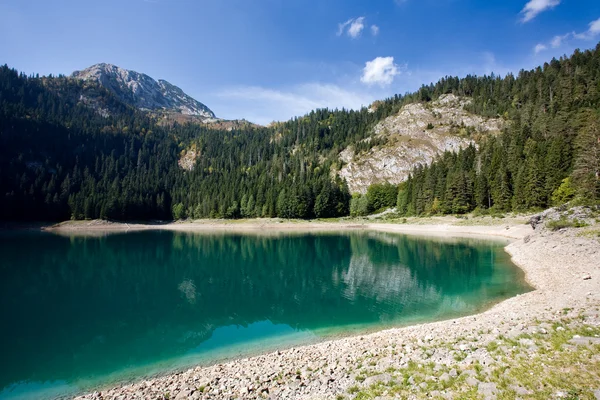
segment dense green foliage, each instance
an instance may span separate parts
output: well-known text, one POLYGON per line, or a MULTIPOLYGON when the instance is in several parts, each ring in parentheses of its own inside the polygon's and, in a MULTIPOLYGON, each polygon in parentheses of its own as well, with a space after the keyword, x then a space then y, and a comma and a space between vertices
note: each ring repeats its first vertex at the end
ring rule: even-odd
POLYGON ((193 124, 162 126, 157 118, 124 105, 100 86, 60 77, 27 77, 5 66, 0 68, 0 220, 51 220, 101 218, 138 220, 213 217, 265 217, 304 218, 364 215, 397 204, 400 213, 407 215, 468 212, 478 207, 482 209, 513 210, 539 208, 576 197, 593 201, 600 198, 600 46, 591 51, 575 52, 572 57, 555 60, 533 71, 521 71, 518 76, 447 77, 412 94, 394 97, 357 111, 320 109, 301 117, 265 128, 249 126, 229 131, 211 129, 209 125, 193 124), (502 116, 511 122, 501 136, 484 138, 478 145, 454 154, 444 154, 430 166, 417 166, 408 181, 398 187, 376 184, 366 196, 351 198, 346 185, 331 172, 340 168, 339 152, 351 144, 359 152, 381 144, 381 140, 365 141, 378 121, 397 112, 405 103, 433 100, 446 92, 473 97, 469 111, 488 116, 502 116), (177 166, 182 153, 193 148, 197 154, 196 166, 190 172, 177 166))
POLYGON ((537 209, 571 200, 576 194, 581 201, 595 202, 600 198, 600 45, 593 51, 575 52, 571 58, 562 58, 529 72, 522 71, 516 79, 510 75, 504 78, 485 77, 474 81, 469 77, 463 80, 446 79, 435 85, 421 90, 426 92, 439 90, 439 86, 454 93, 474 96, 472 111, 490 115, 499 114, 507 116, 511 122, 502 135, 485 138, 477 149, 470 147, 456 154, 446 153, 430 166, 417 166, 407 181, 400 186, 397 204, 398 212, 403 215, 415 215, 445 213, 466 213, 476 208, 503 211, 537 209))
POLYGON ((337 155, 343 148, 368 136, 373 124, 398 110, 406 100, 401 95, 378 104, 377 111, 316 110, 305 116, 268 128, 246 127, 230 131, 216 130, 202 124, 161 126, 153 117, 122 104, 100 86, 60 77, 52 78, 27 77, 5 66, 0 68, 0 220, 51 220, 101 218, 140 220, 198 217, 269 217, 300 218, 331 217, 349 214, 350 196, 345 182, 332 178, 330 171, 338 162, 337 155), (194 171, 185 171, 177 165, 182 152, 193 147, 199 156, 194 171))

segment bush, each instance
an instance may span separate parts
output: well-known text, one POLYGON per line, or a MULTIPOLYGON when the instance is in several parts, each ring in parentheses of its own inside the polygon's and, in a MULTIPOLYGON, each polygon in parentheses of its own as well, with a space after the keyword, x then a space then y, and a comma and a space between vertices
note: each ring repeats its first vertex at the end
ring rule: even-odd
POLYGON ((184 218, 185 217, 185 213, 183 204, 182 203, 178 203, 174 205, 172 211, 174 220, 179 220, 184 218))
POLYGON ((387 182, 382 184, 373 184, 368 187, 366 196, 368 200, 368 211, 371 213, 379 211, 396 205, 398 193, 398 187, 387 182))
POLYGON ((477 217, 489 215, 490 213, 489 209, 485 208, 477 207, 473 210, 472 215, 473 217, 477 217))
POLYGON ((589 225, 583 221, 577 219, 571 220, 563 216, 558 219, 559 220, 554 220, 547 222, 546 227, 551 230, 555 231, 566 228, 579 228, 584 227, 589 225))
POLYGON ((354 194, 350 202, 350 215, 353 217, 364 216, 368 214, 368 200, 366 195, 354 194))

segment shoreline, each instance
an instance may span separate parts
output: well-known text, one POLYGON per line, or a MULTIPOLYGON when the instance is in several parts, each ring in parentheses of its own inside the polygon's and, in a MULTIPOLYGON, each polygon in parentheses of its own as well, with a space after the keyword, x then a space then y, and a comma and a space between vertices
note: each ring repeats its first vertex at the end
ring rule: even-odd
POLYGON ((516 240, 521 239, 533 232, 532 228, 524 223, 515 223, 514 219, 502 224, 489 225, 483 224, 456 224, 462 220, 452 220, 448 218, 440 218, 441 222, 435 220, 425 224, 399 223, 362 220, 337 221, 333 222, 316 220, 306 221, 271 219, 231 220, 204 220, 150 224, 144 223, 109 222, 100 220, 84 221, 67 221, 53 225, 39 227, 41 231, 72 236, 80 236, 155 230, 163 230, 185 232, 229 232, 266 234, 270 233, 309 232, 329 232, 353 230, 370 230, 406 234, 415 234, 427 236, 464 236, 469 237, 496 236, 516 240))
MULTIPOLYGON (((322 342, 190 369, 126 384, 81 396, 76 399, 157 398, 259 398, 263 397, 284 398, 334 398, 347 395, 356 386, 363 388, 362 382, 357 382, 357 371, 365 368, 363 362, 366 354, 375 361, 370 362, 375 372, 382 374, 391 367, 408 368, 411 362, 425 362, 416 350, 425 343, 435 344, 443 340, 460 340, 465 337, 484 343, 491 343, 505 336, 511 337, 540 328, 539 321, 554 321, 567 316, 577 315, 600 306, 600 244, 597 239, 582 237, 574 229, 552 232, 542 229, 534 231, 529 225, 510 223, 487 226, 482 225, 358 223, 354 222, 275 222, 271 221, 231 222, 218 221, 174 223, 160 226, 141 224, 111 224, 108 230, 104 223, 93 226, 85 223, 63 224, 45 230, 63 235, 125 232, 158 229, 195 232, 281 232, 363 230, 371 230, 428 236, 508 238, 511 242, 503 249, 511 256, 511 261, 523 271, 525 281, 532 287, 532 291, 506 299, 476 314, 458 318, 382 330, 370 333, 328 340, 322 342), (399 359, 390 346, 400 346, 402 353, 399 359)), ((435 364, 467 370, 470 364, 442 357, 435 364)), ((450 350, 450 354, 464 353, 461 343, 460 349, 450 350)), ((491 356, 484 354, 486 360, 491 356)))

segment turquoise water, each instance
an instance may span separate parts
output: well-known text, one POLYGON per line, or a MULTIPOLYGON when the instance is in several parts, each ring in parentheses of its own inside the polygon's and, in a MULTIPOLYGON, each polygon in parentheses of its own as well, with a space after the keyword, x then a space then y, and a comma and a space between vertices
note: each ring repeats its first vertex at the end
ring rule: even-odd
POLYGON ((463 239, 423 238, 376 232, 354 232, 330 234, 275 234, 269 235, 209 234, 150 231, 94 237, 66 237, 43 233, 0 233, 0 358, 0 399, 25 398, 51 398, 97 387, 188 367, 313 342, 337 336, 473 313, 492 303, 528 290, 519 271, 503 250, 504 242, 463 239))

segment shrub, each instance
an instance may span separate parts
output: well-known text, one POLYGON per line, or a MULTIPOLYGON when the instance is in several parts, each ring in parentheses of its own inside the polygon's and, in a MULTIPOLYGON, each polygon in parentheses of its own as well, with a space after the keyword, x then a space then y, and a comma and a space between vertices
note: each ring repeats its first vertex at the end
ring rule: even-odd
POLYGON ((489 209, 485 208, 477 207, 473 210, 472 215, 474 217, 485 216, 490 214, 490 213, 489 209))
POLYGON ((579 228, 584 227, 589 225, 583 221, 581 221, 576 219, 572 220, 565 218, 567 217, 561 216, 558 220, 554 220, 550 221, 546 224, 547 228, 553 231, 555 231, 566 228, 579 228))
POLYGON ((363 216, 368 215, 368 200, 366 195, 354 194, 350 202, 350 214, 352 217, 363 216))
POLYGON ((184 218, 185 216, 184 207, 182 203, 178 203, 174 205, 172 211, 174 220, 179 220, 184 218))
POLYGON ((389 207, 394 207, 396 204, 398 193, 398 187, 387 182, 382 184, 373 184, 369 186, 367 190, 368 208, 370 213, 371 213, 385 209, 389 207))

